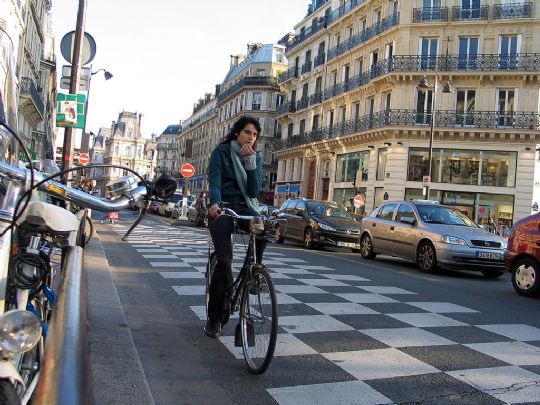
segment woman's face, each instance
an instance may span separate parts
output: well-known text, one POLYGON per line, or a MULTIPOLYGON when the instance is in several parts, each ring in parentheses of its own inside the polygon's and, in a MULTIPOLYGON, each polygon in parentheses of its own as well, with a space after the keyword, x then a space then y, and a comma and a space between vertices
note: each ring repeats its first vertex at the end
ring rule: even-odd
POLYGON ((249 123, 244 127, 238 135, 237 137, 237 141, 240 146, 247 144, 251 146, 256 142, 258 134, 256 127, 253 124, 249 123))

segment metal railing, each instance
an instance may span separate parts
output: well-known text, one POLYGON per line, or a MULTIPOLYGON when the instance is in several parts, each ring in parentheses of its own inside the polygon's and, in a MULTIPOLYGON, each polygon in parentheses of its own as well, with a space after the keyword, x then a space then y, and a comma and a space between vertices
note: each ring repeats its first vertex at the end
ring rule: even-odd
POLYGON ((533 18, 533 2, 520 3, 516 2, 516 3, 501 4, 497 4, 493 5, 493 19, 504 19, 527 18, 533 18))
POLYGON ((283 115, 289 112, 295 112, 296 110, 296 103, 294 102, 288 102, 281 105, 277 106, 276 111, 276 115, 279 116, 283 115))
POLYGON ((277 90, 277 83, 275 78, 269 76, 261 77, 253 76, 249 76, 243 78, 233 85, 226 90, 219 94, 217 98, 217 104, 221 103, 224 100, 239 90, 243 87, 257 87, 262 86, 275 87, 277 90))
POLYGON ((309 104, 309 99, 308 97, 304 97, 302 98, 296 102, 296 111, 307 108, 309 104))
POLYGON ((379 22, 372 25, 363 31, 351 37, 340 44, 332 48, 328 52, 327 59, 330 60, 364 43, 382 33, 398 25, 400 14, 397 12, 386 17, 379 22))
POLYGON ((413 8, 413 23, 426 22, 447 22, 449 15, 448 11, 448 7, 426 7, 422 8, 413 8))
POLYGON ((324 53, 317 55, 314 59, 313 66, 314 68, 321 65, 325 63, 326 59, 326 55, 324 53))
POLYGON ((40 94, 36 87, 34 82, 31 78, 23 77, 20 82, 20 94, 29 94, 37 109, 42 116, 44 113, 44 103, 40 94))
POLYGON ((288 80, 289 79, 295 77, 297 78, 299 74, 299 69, 297 66, 293 66, 286 71, 281 73, 278 78, 278 83, 281 84, 288 80))
POLYGON ((477 8, 465 8, 457 6, 452 6, 452 13, 451 17, 452 21, 460 21, 483 20, 488 20, 489 6, 483 5, 477 8))
MULTIPOLYGON (((325 127, 300 135, 293 136, 282 140, 280 149, 285 149, 348 135, 359 132, 389 126, 428 127, 431 119, 431 113, 412 110, 385 110, 351 120, 325 127)), ((540 130, 540 114, 535 112, 512 112, 501 113, 494 111, 479 111, 467 112, 452 110, 437 110, 435 116, 434 126, 438 127, 453 128, 511 129, 516 130, 540 130)))
POLYGON ((311 61, 307 61, 302 65, 301 69, 301 73, 304 74, 310 72, 312 69, 312 63, 311 61))

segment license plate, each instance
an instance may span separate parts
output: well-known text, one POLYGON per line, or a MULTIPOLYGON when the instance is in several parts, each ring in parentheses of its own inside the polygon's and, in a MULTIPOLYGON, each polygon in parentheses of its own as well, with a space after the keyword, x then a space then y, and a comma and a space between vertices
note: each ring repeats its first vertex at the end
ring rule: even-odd
POLYGON ((486 259, 499 260, 503 260, 503 256, 502 253, 484 252, 477 252, 476 256, 478 257, 476 258, 486 259))
POLYGON ((352 248, 359 247, 359 244, 357 244, 349 242, 337 242, 337 246, 342 247, 350 247, 352 248))

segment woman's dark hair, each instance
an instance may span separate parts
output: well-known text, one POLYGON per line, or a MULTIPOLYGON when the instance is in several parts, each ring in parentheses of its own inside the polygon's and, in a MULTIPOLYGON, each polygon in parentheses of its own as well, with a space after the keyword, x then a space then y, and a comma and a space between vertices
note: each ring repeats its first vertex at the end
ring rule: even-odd
POLYGON ((244 129, 246 125, 250 124, 254 125, 259 135, 258 135, 253 147, 255 147, 258 139, 259 139, 261 131, 261 127, 259 122, 257 118, 250 116, 245 115, 238 119, 233 125, 233 126, 225 138, 221 143, 231 143, 231 141, 236 140, 238 134, 244 129))

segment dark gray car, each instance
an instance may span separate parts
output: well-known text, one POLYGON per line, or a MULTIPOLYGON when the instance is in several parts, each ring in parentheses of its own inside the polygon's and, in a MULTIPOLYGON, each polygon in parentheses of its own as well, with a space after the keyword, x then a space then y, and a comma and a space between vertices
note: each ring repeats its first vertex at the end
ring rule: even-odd
POLYGON ((388 202, 378 207, 368 216, 363 218, 361 224, 360 242, 362 258, 373 259, 378 252, 417 261, 420 271, 433 272, 438 266, 456 269, 481 271, 484 276, 491 278, 499 277, 504 272, 503 252, 507 244, 506 240, 483 229, 456 208, 441 205, 436 202, 423 200, 397 201, 388 202))

